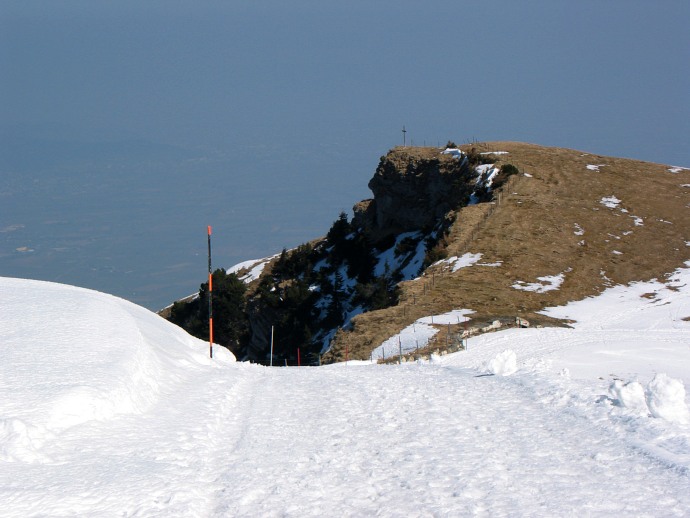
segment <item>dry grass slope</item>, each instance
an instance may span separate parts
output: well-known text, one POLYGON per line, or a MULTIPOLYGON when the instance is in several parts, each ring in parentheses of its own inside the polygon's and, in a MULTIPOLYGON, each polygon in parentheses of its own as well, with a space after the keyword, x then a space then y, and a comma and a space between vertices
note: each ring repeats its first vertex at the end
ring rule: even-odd
MULTIPOLYGON (((338 333, 325 361, 343 360, 346 348, 350 358, 368 359, 371 350, 418 318, 460 308, 476 311, 471 325, 518 316, 546 325, 562 325, 536 313, 541 309, 598 294, 608 286, 655 278, 662 279, 690 258, 690 170, 671 171, 669 166, 633 160, 595 155, 579 151, 512 142, 492 142, 474 145, 481 152, 504 151, 509 153, 495 155, 497 163, 506 162, 518 166, 521 174, 510 178, 497 202, 460 209, 450 233, 448 256, 460 256, 467 252, 483 254, 480 263, 501 263, 497 266, 474 265, 454 272, 440 264, 430 268, 422 278, 404 283, 401 303, 397 306, 356 316, 352 331, 338 333), (540 277, 563 274, 564 280, 559 289, 541 293, 513 288, 516 282, 535 283, 540 277)), ((417 151, 425 156, 439 151, 422 147, 417 151)), ((439 339, 445 340, 442 329, 439 339)))

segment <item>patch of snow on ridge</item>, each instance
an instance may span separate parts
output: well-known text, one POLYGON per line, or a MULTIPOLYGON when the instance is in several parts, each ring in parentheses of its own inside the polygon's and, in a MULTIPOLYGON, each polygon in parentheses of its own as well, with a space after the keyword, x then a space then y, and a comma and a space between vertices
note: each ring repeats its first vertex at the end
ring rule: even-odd
POLYGON ((439 261, 435 264, 447 264, 452 270, 453 273, 460 269, 466 267, 471 266, 476 263, 481 259, 482 255, 481 253, 473 254, 469 252, 460 257, 455 256, 439 261))
POLYGON ((416 322, 427 324, 438 325, 457 324, 461 323, 461 318, 464 319, 468 315, 474 313, 474 310, 462 309, 457 309, 446 313, 419 318, 416 322))
POLYGON ((442 154, 449 155, 459 159, 461 158, 465 158, 466 156, 464 152, 457 148, 448 148, 443 151, 442 150, 442 154))
POLYGON ((562 273, 556 275, 539 277, 536 279, 540 282, 532 283, 527 283, 523 281, 517 281, 511 286, 515 289, 525 291, 532 291, 538 293, 544 293, 550 291, 559 289, 564 279, 564 274, 562 273))
POLYGON ((476 263, 481 259, 482 255, 481 253, 472 254, 468 252, 462 256, 456 259, 452 266, 452 272, 455 272, 462 268, 471 266, 476 263))
POLYGON ((439 325, 458 324, 462 322, 467 315, 474 313, 474 311, 465 309, 458 309, 442 314, 429 316, 418 319, 412 324, 403 329, 400 333, 393 335, 372 351, 371 356, 372 361, 394 357, 398 357, 401 351, 406 354, 416 350, 426 348, 432 337, 440 331, 434 326, 439 325))
POLYGON ((597 165, 591 164, 586 166, 587 169, 593 171, 599 172, 599 168, 601 167, 605 167, 605 164, 599 164, 597 165))
POLYGON ((426 347, 430 339, 440 331, 431 325, 416 322, 405 328, 399 333, 387 339, 379 346, 372 351, 371 356, 372 361, 389 358, 400 355, 400 350, 404 354, 426 347))
POLYGON ((273 258, 278 257, 278 254, 267 258, 250 260, 239 263, 231 267, 227 272, 237 274, 244 269, 249 271, 239 278, 247 284, 259 278, 265 267, 273 258))
POLYGON ((579 236, 584 235, 584 230, 579 224, 575 223, 574 225, 575 229, 574 234, 579 236))
POLYGON ((685 170, 690 170, 690 168, 680 167, 670 167, 672 168, 668 168, 667 170, 672 173, 677 174, 685 170))
POLYGON ((621 201, 620 199, 613 195, 610 195, 612 196, 602 198, 600 202, 603 205, 609 208, 617 208, 621 201))

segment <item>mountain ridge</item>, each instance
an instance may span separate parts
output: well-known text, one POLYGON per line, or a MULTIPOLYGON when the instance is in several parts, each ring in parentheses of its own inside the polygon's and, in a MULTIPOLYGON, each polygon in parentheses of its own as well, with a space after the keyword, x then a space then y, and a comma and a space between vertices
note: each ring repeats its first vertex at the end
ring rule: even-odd
MULTIPOLYGON (((599 155, 568 149, 505 141, 433 148, 395 147, 382 157, 370 186, 375 198, 355 204, 352 228, 364 231, 377 247, 380 274, 385 249, 388 259, 398 258, 398 250, 411 250, 434 233, 434 242, 425 243, 425 264, 429 265, 421 277, 409 276, 396 283, 397 295, 387 307, 371 308, 348 314, 335 331, 319 335, 325 362, 368 358, 375 347, 421 317, 462 308, 474 311, 470 322, 444 326, 437 338, 447 343, 460 341, 464 326, 486 325, 498 319, 508 323, 516 318, 549 325, 565 325, 539 313, 544 308, 592 296, 613 285, 663 277, 687 261, 690 230, 686 213, 690 199, 690 170, 646 162, 599 155), (456 260, 468 254, 480 257, 471 266, 456 268, 456 260), (500 187, 491 190, 491 183, 510 165, 513 175, 503 175, 500 187), (391 240, 416 230, 422 234, 405 243, 391 240), (425 213, 433 211, 433 218, 424 220, 425 213), (471 157, 471 167, 460 167, 471 157)), ((249 284, 249 289, 274 274, 275 259, 267 263, 260 276, 249 284)), ((254 343, 256 359, 260 359, 268 335, 265 328, 260 340, 254 343)), ((412 259, 403 255, 392 271, 412 259)))
POLYGON ((689 170, 651 163, 592 154, 580 151, 513 142, 493 142, 462 146, 465 150, 474 147, 483 152, 500 152, 498 163, 510 161, 521 173, 513 177, 501 192, 499 201, 460 208, 449 234, 447 254, 458 257, 466 253, 482 254, 483 263, 501 263, 497 268, 473 267, 450 272, 442 263, 432 266, 421 280, 402 284, 404 308, 389 308, 377 315, 360 315, 354 319, 352 332, 337 335, 331 352, 333 361, 343 358, 345 348, 348 355, 364 355, 382 339, 422 316, 462 308, 474 310, 473 320, 490 322, 500 317, 519 317, 536 320, 545 320, 538 312, 544 308, 595 295, 608 286, 665 276, 688 259, 689 227, 686 213, 690 199, 689 170), (562 274, 564 278, 558 289, 528 291, 513 287, 538 282, 539 277, 562 274), (379 328, 379 332, 371 332, 371 327, 379 328))

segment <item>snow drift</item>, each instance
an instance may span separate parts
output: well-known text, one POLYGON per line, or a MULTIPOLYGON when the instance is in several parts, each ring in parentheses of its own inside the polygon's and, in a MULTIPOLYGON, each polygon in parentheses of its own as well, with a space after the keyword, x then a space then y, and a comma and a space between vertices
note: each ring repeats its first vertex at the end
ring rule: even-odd
MULTIPOLYGON (((0 366, 2 413, 0 417, 0 460, 43 461, 41 446, 56 433, 90 421, 105 421, 119 415, 145 413, 161 396, 167 385, 174 381, 177 369, 188 364, 209 365, 207 345, 149 311, 119 298, 84 289, 47 282, 0 278, 1 308, 0 332, 3 361, 0 366)), ((231 353, 225 349, 215 348, 224 361, 233 361, 231 353)))

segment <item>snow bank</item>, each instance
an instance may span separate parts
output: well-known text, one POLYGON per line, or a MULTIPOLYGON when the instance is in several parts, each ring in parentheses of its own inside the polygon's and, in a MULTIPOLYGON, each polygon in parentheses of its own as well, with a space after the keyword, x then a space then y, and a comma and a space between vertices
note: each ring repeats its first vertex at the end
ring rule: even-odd
POLYGON ((652 416, 664 419, 670 422, 675 422, 683 424, 690 424, 690 412, 685 403, 685 390, 683 381, 671 378, 664 373, 659 373, 649 383, 645 392, 645 398, 649 409, 652 416))
POLYGON ((685 402, 685 388, 682 380, 672 378, 664 373, 657 373, 645 388, 638 380, 625 383, 620 380, 616 380, 610 385, 609 393, 615 405, 629 410, 636 414, 644 416, 650 415, 673 423, 686 424, 690 423, 690 411, 685 402))
MULTIPOLYGON (((118 298, 89 290, 47 282, 0 278, 0 291, 3 295, 0 305, 0 334, 3 358, 0 368, 0 415, 4 417, 0 422, 0 457, 7 460, 41 461, 40 449, 44 441, 54 434, 91 421, 105 421, 119 415, 144 413, 156 402, 176 368, 190 364, 207 365, 208 346, 150 311, 118 298)), ((233 361, 230 352, 219 351, 218 361, 233 361)))
POLYGON ((609 389, 609 393, 615 405, 628 409, 638 414, 646 416, 649 412, 646 401, 644 387, 637 381, 633 381, 626 383, 620 380, 615 380, 611 385, 609 389))
POLYGON ((495 356, 487 363, 486 372, 496 375, 505 376, 513 374, 517 371, 517 360, 516 353, 511 350, 505 350, 495 356))

